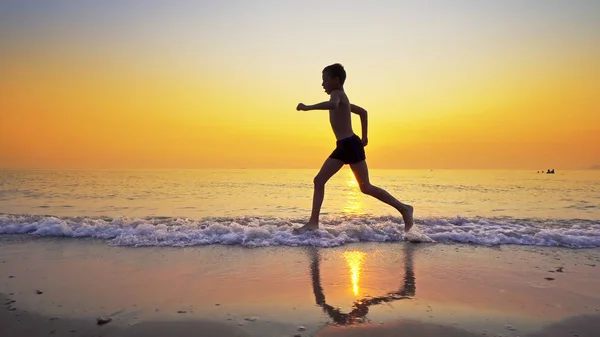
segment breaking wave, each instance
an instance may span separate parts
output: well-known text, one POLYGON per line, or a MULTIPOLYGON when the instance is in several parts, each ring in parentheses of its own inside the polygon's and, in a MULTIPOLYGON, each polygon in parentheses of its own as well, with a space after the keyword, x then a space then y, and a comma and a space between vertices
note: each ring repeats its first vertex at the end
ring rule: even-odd
MULTIPOLYGON (((397 217, 376 217, 364 216, 329 218, 322 219, 320 230, 296 235, 291 231, 302 224, 302 219, 267 217, 233 217, 192 219, 186 218, 152 217, 144 218, 64 217, 18 214, 0 214, 0 235, 15 234, 42 237, 92 238, 107 241, 109 245, 139 247, 145 246, 176 247, 211 245, 237 245, 249 247, 274 246, 309 246, 332 247, 361 242, 389 242, 402 241, 404 237, 402 219, 397 217)), ((466 218, 460 217, 417 219, 415 228, 417 232, 427 235, 439 244, 467 243, 488 246, 507 245, 552 246, 572 248, 600 247, 600 221, 577 219, 546 219, 486 218, 482 217, 466 218)))

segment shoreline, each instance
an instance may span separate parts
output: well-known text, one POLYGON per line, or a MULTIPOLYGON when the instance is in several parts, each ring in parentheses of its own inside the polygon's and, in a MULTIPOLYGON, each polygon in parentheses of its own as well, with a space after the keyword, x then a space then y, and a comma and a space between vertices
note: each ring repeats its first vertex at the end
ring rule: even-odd
MULTIPOLYGON (((376 324, 368 323, 345 326, 326 326, 312 333, 305 333, 305 328, 301 326, 296 329, 297 333, 284 328, 276 332, 272 327, 266 326, 250 331, 244 330, 244 326, 230 324, 206 319, 160 321, 160 320, 142 322, 126 326, 108 323, 100 325, 92 319, 64 318, 45 316, 16 309, 10 311, 11 305, 4 304, 5 310, 0 309, 0 335, 5 336, 23 337, 28 336, 85 337, 94 336, 117 337, 139 337, 143 336, 154 337, 179 336, 184 337, 204 337, 219 336, 228 337, 283 336, 347 337, 389 336, 402 337, 420 336, 429 337, 457 337, 496 336, 496 332, 484 329, 480 331, 470 331, 451 325, 435 324, 413 320, 404 320, 376 324)), ((575 316, 544 326, 540 330, 524 335, 519 334, 517 329, 507 324, 504 333, 497 336, 554 337, 594 337, 600 330, 600 314, 575 316)), ((0 301, 6 303, 9 298, 0 293, 0 301)))
POLYGON ((480 336, 484 333, 493 336, 572 336, 552 333, 573 330, 582 337, 600 329, 600 293, 600 249, 571 249, 542 247, 449 245, 361 243, 332 248, 283 247, 247 248, 236 246, 213 246, 178 248, 133 248, 108 246, 102 241, 43 238, 32 240, 24 237, 17 240, 0 236, 0 294, 4 294, 0 311, 0 336, 29 336, 28 331, 41 335, 72 336, 162 336, 160 331, 178 331, 177 335, 211 336, 407 336, 480 336), (101 326, 96 325, 96 318, 110 316, 113 321, 101 326))

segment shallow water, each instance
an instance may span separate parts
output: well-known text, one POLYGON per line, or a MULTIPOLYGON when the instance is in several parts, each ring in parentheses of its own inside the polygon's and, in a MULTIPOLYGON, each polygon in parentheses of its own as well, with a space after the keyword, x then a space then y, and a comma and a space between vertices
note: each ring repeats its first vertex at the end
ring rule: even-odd
MULTIPOLYGON (((315 245, 325 247, 363 241, 397 241, 403 238, 401 218, 394 209, 361 192, 350 170, 344 167, 327 185, 322 214, 323 231, 316 235, 291 236, 290 229, 305 222, 310 212, 312 193, 312 179, 317 170, 153 170, 111 171, 0 171, 0 234, 26 233, 47 236, 91 237, 105 239, 116 245, 184 246, 214 244, 238 244, 248 246, 289 245, 315 245)), ((513 170, 371 170, 371 182, 385 189, 402 201, 414 205, 416 222, 419 230, 438 241, 447 243, 466 242, 487 245, 510 244, 572 247, 600 247, 600 171, 562 171, 552 174, 513 170)))

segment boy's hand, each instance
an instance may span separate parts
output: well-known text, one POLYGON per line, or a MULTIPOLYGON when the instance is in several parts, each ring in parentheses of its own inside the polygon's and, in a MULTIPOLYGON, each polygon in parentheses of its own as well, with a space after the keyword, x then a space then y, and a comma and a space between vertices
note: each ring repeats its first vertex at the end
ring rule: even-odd
POLYGON ((363 145, 363 146, 367 146, 368 142, 368 138, 365 136, 364 137, 363 136, 361 140, 363 145))
POLYGON ((298 104, 296 109, 299 111, 306 111, 308 110, 306 105, 302 103, 300 103, 298 104))

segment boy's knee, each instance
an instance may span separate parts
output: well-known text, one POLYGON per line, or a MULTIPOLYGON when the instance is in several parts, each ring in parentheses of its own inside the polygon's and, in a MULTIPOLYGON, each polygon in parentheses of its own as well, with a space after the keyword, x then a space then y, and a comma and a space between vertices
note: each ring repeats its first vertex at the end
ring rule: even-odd
POLYGON ((373 185, 369 184, 360 184, 360 186, 359 186, 362 193, 367 194, 371 194, 373 190, 373 185))
POLYGON ((318 176, 315 176, 313 180, 314 185, 317 186, 324 186, 326 182, 326 180, 318 176))

